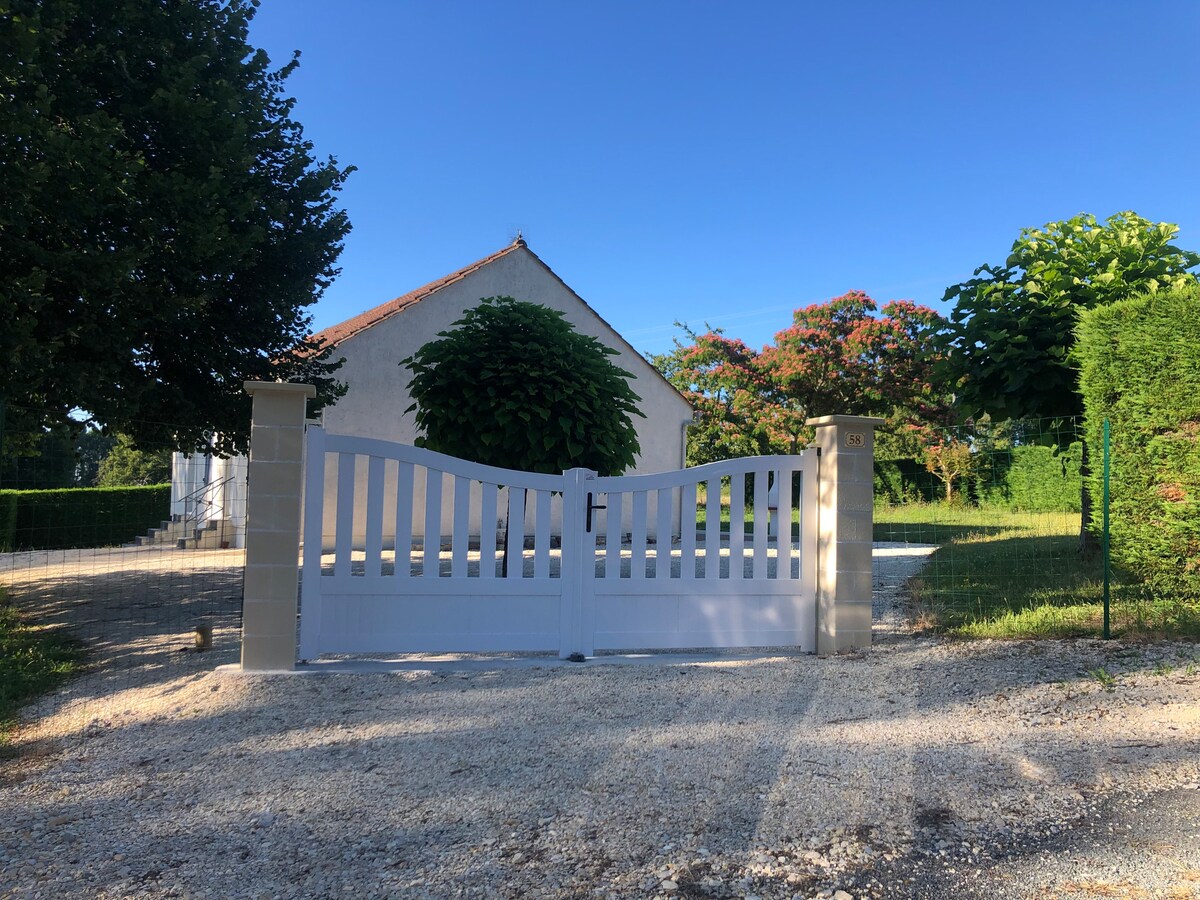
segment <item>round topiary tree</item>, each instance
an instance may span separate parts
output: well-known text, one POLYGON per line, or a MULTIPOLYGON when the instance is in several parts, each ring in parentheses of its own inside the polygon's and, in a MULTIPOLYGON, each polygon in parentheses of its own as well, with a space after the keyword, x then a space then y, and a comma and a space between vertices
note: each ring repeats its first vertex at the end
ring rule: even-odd
POLYGON ((640 446, 630 416, 642 414, 628 380, 636 377, 612 364, 609 358, 617 352, 592 337, 577 333, 561 311, 507 297, 489 297, 402 363, 414 373, 410 388, 419 431, 417 445, 477 462, 517 470, 556 473, 575 467, 591 468, 603 475, 618 474, 633 465, 640 446))

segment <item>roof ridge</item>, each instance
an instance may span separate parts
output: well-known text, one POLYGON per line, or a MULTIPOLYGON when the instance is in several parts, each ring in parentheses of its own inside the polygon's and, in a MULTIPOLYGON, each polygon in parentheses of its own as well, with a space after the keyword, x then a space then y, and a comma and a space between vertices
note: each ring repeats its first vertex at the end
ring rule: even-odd
POLYGON ((433 294, 447 286, 463 279, 489 264, 518 249, 528 248, 524 238, 519 234, 511 244, 481 259, 412 291, 381 304, 340 323, 328 327, 312 335, 310 341, 322 343, 322 347, 335 347, 339 344, 433 294))

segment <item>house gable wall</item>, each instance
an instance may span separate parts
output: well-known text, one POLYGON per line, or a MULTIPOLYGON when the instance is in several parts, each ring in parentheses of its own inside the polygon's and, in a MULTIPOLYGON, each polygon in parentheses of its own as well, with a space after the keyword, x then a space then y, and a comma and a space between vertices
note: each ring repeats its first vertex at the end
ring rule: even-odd
POLYGON ((399 363, 462 317, 484 297, 505 295, 565 312, 566 319, 581 333, 592 336, 620 353, 612 361, 637 377, 631 382, 646 418, 634 418, 641 450, 633 474, 666 471, 682 466, 683 424, 691 419, 692 410, 685 400, 607 325, 528 250, 520 248, 340 343, 333 353, 346 359, 336 376, 351 387, 347 395, 324 411, 324 424, 329 432, 372 437, 412 444, 417 435, 414 413, 404 412, 412 402, 408 390, 411 372, 399 363))

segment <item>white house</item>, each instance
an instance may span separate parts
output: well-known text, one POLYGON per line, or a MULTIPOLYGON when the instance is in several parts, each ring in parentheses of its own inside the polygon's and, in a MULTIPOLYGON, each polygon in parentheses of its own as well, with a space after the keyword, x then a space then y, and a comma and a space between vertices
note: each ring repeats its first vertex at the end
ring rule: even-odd
MULTIPOLYGON (((683 467, 687 426, 692 423, 693 407, 655 369, 556 274, 518 237, 511 245, 442 278, 318 333, 315 338, 325 341, 344 362, 336 376, 348 386, 346 395, 323 411, 321 424, 330 432, 410 443, 418 436, 414 413, 405 412, 412 402, 408 390, 411 372, 399 362, 447 329, 486 296, 509 296, 561 311, 577 331, 592 336, 618 352, 612 362, 635 376, 632 385, 645 418, 634 419, 641 451, 631 474, 661 472, 683 467)), ((177 501, 201 487, 198 478, 207 470, 177 455, 173 499, 177 501)), ((355 505, 361 516, 365 507, 365 497, 358 497, 355 505)), ((424 520, 414 519, 414 535, 420 535, 424 520)), ((365 481, 359 480, 357 493, 365 494, 365 481)), ((244 486, 233 487, 239 496, 245 496, 244 486)), ((231 470, 244 474, 244 466, 233 466, 231 470)), ((329 477, 327 494, 337 479, 329 477)), ((330 497, 325 509, 335 506, 330 497)), ((424 488, 418 487, 418 501, 424 488)))

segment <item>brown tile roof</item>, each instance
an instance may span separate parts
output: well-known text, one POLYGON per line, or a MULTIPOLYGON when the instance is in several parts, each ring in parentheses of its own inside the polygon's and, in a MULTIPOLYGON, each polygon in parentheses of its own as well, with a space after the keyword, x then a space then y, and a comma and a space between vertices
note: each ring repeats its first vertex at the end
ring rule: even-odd
POLYGON ((310 340, 323 343, 327 346, 335 346, 433 294, 439 290, 472 274, 488 264, 526 246, 525 241, 519 236, 512 244, 486 257, 417 289, 378 306, 339 324, 332 326, 314 334, 310 340))

